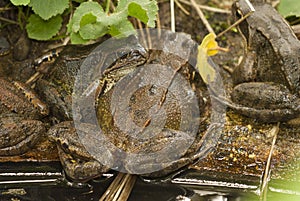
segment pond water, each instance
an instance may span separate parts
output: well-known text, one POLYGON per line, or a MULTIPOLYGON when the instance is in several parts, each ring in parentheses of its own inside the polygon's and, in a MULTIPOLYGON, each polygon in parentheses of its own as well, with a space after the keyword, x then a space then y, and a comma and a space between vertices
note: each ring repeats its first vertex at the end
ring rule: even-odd
MULTIPOLYGON (((278 201, 276 200, 293 201, 300 200, 300 195, 299 182, 270 181, 267 195, 260 197, 258 195, 258 187, 257 178, 251 176, 246 178, 241 177, 240 182, 236 180, 232 183, 233 175, 222 175, 228 178, 227 180, 219 180, 219 175, 201 173, 193 170, 189 170, 182 173, 174 178, 164 181, 156 181, 139 178, 136 183, 130 196, 128 201, 134 201, 139 200, 146 201, 150 200, 169 201, 173 200, 184 201, 246 201, 263 200, 278 201)), ((61 167, 58 162, 44 163, 32 163, 2 163, 0 171, 0 201, 60 201, 64 200, 87 201, 98 200, 105 191, 114 178, 114 172, 106 174, 101 178, 90 182, 86 184, 77 184, 68 182, 61 171, 61 167)))

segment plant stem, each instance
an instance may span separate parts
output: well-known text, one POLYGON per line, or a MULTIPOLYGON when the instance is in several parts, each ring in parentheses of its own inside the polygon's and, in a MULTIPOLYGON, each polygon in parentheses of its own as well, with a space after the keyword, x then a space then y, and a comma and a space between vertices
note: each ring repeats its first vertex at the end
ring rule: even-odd
POLYGON ((200 8, 199 8, 194 0, 190 0, 191 5, 195 8, 199 16, 206 28, 209 32, 215 34, 214 31, 209 23, 205 17, 203 13, 200 8))
POLYGON ((21 8, 22 7, 18 7, 18 22, 19 26, 21 29, 22 31, 24 27, 23 28, 22 17, 24 17, 24 14, 21 8))
POLYGON ((6 18, 0 17, 0 21, 3 21, 8 23, 15 24, 19 25, 19 23, 17 22, 6 18))
POLYGON ((109 12, 110 4, 111 0, 107 0, 106 5, 105 13, 108 14, 109 12))

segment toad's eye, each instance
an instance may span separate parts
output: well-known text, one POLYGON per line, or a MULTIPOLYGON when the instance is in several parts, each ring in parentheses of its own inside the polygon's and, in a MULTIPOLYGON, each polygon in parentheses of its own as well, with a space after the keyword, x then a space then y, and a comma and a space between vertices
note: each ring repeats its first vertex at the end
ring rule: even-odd
POLYGON ((234 20, 236 21, 242 17, 243 16, 243 12, 241 11, 240 6, 238 2, 235 2, 232 6, 232 15, 234 16, 234 20))
POLYGON ((235 16, 239 19, 240 17, 241 19, 243 15, 241 10, 240 9, 236 9, 236 11, 235 16))

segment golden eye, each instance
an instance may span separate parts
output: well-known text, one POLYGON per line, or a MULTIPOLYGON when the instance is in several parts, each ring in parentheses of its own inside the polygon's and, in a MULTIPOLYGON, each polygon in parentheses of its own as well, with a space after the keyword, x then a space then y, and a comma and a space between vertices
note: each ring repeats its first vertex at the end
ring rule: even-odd
POLYGON ((240 18, 243 16, 242 11, 239 9, 237 9, 236 12, 236 16, 240 18))
POLYGON ((243 13, 240 8, 240 4, 237 2, 235 2, 232 6, 232 13, 234 17, 235 21, 236 20, 242 17, 243 15, 243 13))

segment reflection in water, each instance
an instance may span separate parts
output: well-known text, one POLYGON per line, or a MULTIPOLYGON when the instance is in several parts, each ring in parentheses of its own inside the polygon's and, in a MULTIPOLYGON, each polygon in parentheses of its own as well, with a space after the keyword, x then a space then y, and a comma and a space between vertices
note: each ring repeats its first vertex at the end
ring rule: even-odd
MULTIPOLYGON (((14 200, 23 201, 66 201, 70 200, 81 201, 94 201, 99 199, 113 180, 115 172, 109 173, 98 179, 85 184, 79 183, 72 183, 67 181, 61 171, 62 169, 59 162, 43 163, 29 163, 2 163, 0 171, 0 201, 10 201, 14 200)), ((234 175, 223 175, 223 176, 213 173, 195 171, 191 170, 182 173, 174 178, 170 178, 166 181, 162 182, 158 180, 153 181, 138 179, 128 200, 133 201, 139 200, 144 201, 151 201, 153 200, 164 201, 253 201, 260 200, 258 192, 259 186, 259 178, 255 177, 249 177, 243 181, 243 177, 234 178, 234 175)), ((266 197, 261 200, 274 201, 296 201, 300 200, 300 191, 299 178, 293 182, 281 180, 271 180, 266 197)))

